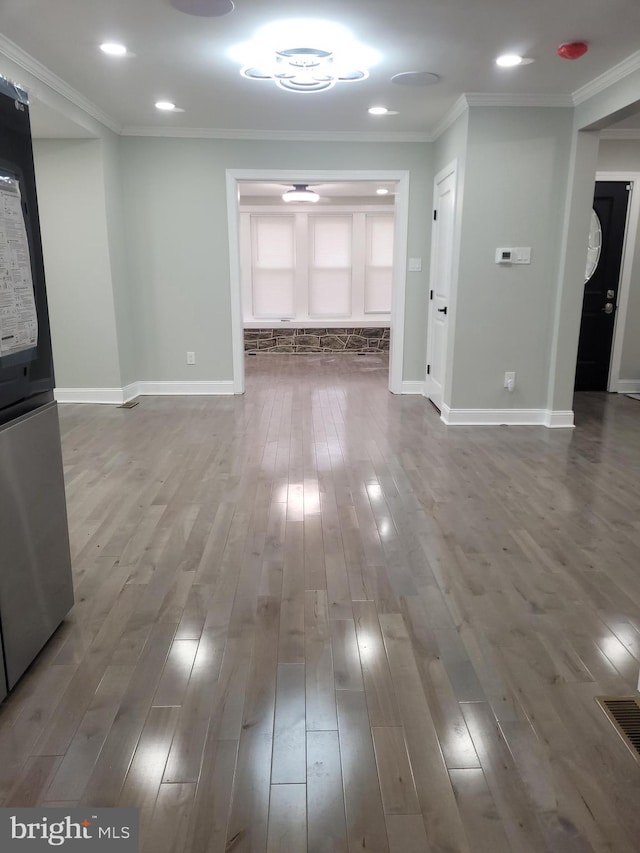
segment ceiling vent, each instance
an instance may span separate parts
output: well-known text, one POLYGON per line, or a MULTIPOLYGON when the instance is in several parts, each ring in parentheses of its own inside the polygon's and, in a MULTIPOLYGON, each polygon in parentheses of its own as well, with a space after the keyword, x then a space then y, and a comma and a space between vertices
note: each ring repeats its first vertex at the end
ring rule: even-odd
POLYGON ((203 17, 219 17, 227 14, 234 10, 234 3, 230 0, 171 0, 171 5, 176 9, 181 12, 191 15, 203 17))

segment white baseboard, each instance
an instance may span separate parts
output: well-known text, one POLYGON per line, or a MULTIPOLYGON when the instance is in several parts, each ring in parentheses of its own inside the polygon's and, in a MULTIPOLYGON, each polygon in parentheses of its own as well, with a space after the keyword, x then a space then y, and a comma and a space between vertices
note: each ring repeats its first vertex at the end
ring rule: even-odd
POLYGON ((623 394, 632 393, 640 393, 640 380, 618 380, 618 381, 614 390, 618 392, 623 394))
POLYGON ((411 381, 403 381, 401 393, 404 394, 419 395, 423 395, 425 386, 424 381, 415 380, 411 381))
POLYGON ((570 428, 574 426, 573 411, 554 411, 543 409, 452 409, 443 403, 441 414, 441 418, 445 424, 453 426, 496 426, 500 425, 519 426, 541 425, 551 428, 570 428))
POLYGON ((123 402, 127 402, 140 395, 139 382, 133 382, 122 389, 123 398, 123 402))
POLYGON ((208 396, 219 395, 234 395, 234 384, 232 380, 227 381, 163 381, 159 382, 149 381, 141 381, 137 383, 138 395, 158 396, 163 395, 204 395, 208 396))
POLYGON ((123 389, 119 388, 54 388, 54 399, 61 403, 87 403, 120 405, 125 401, 123 389))
POLYGON ((141 395, 156 395, 160 396, 169 395, 183 396, 188 395, 234 395, 234 386, 232 381, 199 381, 191 382, 173 381, 157 382, 141 381, 131 383, 123 388, 55 388, 54 393, 55 400, 61 403, 86 403, 120 405, 141 395))
POLYGON ((575 426, 574 419, 574 415, 573 411, 551 410, 543 410, 545 417, 543 424, 549 428, 572 428, 575 426))

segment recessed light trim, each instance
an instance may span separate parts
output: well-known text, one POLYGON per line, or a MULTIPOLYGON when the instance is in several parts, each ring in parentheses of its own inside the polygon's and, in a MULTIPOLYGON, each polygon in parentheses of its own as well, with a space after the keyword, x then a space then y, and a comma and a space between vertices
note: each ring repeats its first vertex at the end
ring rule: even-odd
POLYGON ((376 194, 382 196, 389 194, 389 189, 385 188, 379 188, 376 190, 376 194))
POLYGON ((523 57, 517 54, 505 54, 496 58, 495 63, 500 67, 508 68, 511 67, 516 67, 522 64, 523 60, 523 57))
POLYGON ((127 50, 126 46, 120 43, 112 42, 105 42, 100 45, 100 50, 104 53, 110 56, 123 56, 127 54, 127 50))
POLYGON ((389 114, 389 109, 383 106, 375 106, 368 109, 369 114, 376 116, 381 116, 389 114))
POLYGON ((167 112, 176 111, 176 106, 173 102, 162 100, 155 102, 155 106, 158 110, 167 112))

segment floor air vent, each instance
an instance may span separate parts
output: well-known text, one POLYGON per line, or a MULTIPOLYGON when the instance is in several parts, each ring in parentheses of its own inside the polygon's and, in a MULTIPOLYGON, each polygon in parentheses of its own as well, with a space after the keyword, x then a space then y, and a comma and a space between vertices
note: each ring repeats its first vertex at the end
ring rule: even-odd
POLYGON ((119 408, 129 409, 138 405, 139 401, 135 400, 131 400, 124 403, 116 407, 119 408))
POLYGON ((595 698, 612 723, 636 760, 640 763, 640 700, 633 696, 621 696, 613 697, 606 696, 595 698))

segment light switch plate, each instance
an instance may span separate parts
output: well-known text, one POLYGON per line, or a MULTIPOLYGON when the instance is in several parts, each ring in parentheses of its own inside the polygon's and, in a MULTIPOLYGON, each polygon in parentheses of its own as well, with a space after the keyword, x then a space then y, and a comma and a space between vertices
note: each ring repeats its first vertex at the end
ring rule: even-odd
POLYGON ((409 258, 408 265, 408 271, 422 271, 422 258, 409 258))

